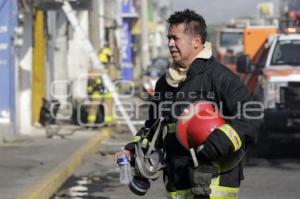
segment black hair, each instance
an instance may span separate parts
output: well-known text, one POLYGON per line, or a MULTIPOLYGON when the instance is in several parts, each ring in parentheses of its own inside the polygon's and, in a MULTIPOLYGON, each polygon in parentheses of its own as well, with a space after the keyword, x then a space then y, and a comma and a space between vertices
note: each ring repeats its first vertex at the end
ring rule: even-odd
POLYGON ((206 23, 203 17, 195 12, 195 11, 188 9, 186 9, 182 11, 177 11, 168 18, 167 21, 170 25, 170 26, 178 24, 183 23, 187 26, 186 27, 185 31, 190 31, 192 34, 201 36, 202 44, 204 44, 206 40, 207 36, 207 28, 206 23))

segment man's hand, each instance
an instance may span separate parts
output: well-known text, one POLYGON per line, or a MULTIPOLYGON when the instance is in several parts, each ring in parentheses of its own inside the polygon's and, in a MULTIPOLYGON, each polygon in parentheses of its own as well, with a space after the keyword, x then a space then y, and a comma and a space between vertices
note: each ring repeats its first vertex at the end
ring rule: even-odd
POLYGON ((210 186, 211 182, 211 180, 215 171, 215 168, 212 162, 206 157, 201 154, 198 154, 197 158, 199 166, 197 167, 189 167, 188 170, 188 174, 191 186, 192 193, 196 196, 200 196, 194 198, 201 198, 208 199, 211 192, 210 186))
POLYGON ((117 160, 120 155, 125 153, 125 154, 128 158, 130 162, 133 158, 134 156, 134 154, 130 151, 125 149, 120 151, 119 151, 115 153, 114 158, 115 161, 117 161, 117 160))
POLYGON ((191 185, 191 189, 193 194, 196 196, 200 196, 202 198, 209 198, 209 195, 211 192, 210 186, 214 168, 213 167, 211 164, 207 164, 199 163, 199 166, 196 168, 188 168, 188 173, 191 185))

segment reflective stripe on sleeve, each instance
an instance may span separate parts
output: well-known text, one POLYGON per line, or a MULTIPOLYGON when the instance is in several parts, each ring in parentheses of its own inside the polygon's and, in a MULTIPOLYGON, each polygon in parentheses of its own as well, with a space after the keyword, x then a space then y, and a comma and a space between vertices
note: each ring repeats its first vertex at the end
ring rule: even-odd
POLYGON ((194 195, 192 193, 191 189, 187 189, 185 190, 179 190, 175 192, 168 192, 168 199, 194 199, 194 195))
POLYGON ((240 138, 237 132, 228 124, 225 124, 217 128, 219 129, 227 136, 233 145, 234 147, 234 151, 236 151, 240 149, 242 145, 241 139, 240 138))

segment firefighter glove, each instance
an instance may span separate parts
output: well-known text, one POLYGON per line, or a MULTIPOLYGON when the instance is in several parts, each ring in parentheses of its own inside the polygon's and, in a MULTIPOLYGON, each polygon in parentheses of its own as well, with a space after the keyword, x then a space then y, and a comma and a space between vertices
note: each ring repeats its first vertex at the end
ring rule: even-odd
POLYGON ((207 163, 203 161, 199 161, 199 166, 195 168, 196 167, 189 167, 188 169, 188 173, 191 186, 192 193, 196 196, 200 196, 204 198, 209 198, 209 195, 211 192, 210 186, 212 177, 213 176, 214 168, 212 164, 211 163, 207 163))

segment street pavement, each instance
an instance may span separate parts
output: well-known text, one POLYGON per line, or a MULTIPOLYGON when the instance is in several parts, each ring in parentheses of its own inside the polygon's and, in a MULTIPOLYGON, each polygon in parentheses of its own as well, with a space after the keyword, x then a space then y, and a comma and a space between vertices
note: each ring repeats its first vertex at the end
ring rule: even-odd
MULTIPOLYGON (((93 147, 97 146, 106 135, 105 130, 92 130, 82 129, 73 133, 72 135, 67 136, 63 139, 59 137, 47 138, 43 129, 33 129, 33 135, 29 137, 20 137, 0 145, 0 199, 38 199, 49 198, 63 183, 73 172, 80 163, 82 157, 92 150, 94 150, 93 147)), ((61 134, 68 134, 67 129, 63 128, 61 134)))
POLYGON ((300 191, 299 187, 300 181, 300 159, 290 159, 280 158, 271 160, 263 159, 257 160, 256 165, 248 165, 245 169, 245 180, 243 181, 240 196, 241 199, 249 199, 253 198, 266 199, 296 199, 300 197, 300 191))

